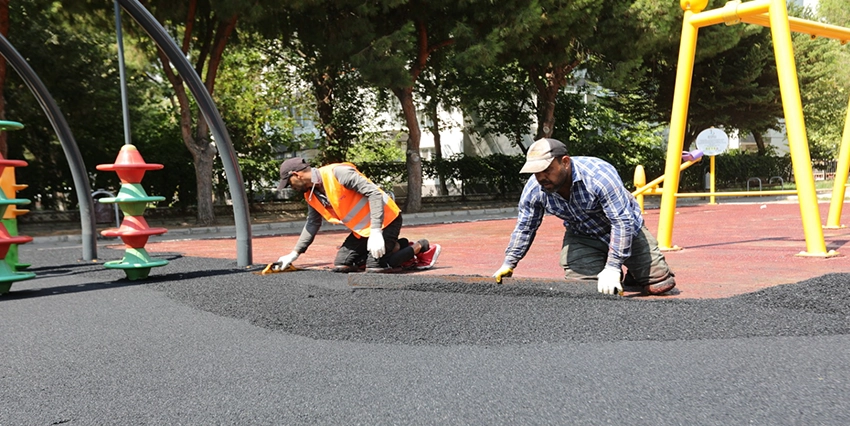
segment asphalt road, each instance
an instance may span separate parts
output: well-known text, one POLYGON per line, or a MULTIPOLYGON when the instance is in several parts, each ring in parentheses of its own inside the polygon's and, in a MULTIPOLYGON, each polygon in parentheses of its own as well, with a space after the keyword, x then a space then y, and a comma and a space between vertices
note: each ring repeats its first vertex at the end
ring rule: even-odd
MULTIPOLYGON (((21 245, 21 257, 35 265, 36 279, 13 284, 11 292, 0 297, 0 425, 203 424, 627 424, 631 425, 850 424, 850 321, 850 274, 834 274, 725 299, 630 299, 600 296, 591 288, 517 282, 510 286, 467 282, 462 276, 375 276, 374 280, 392 283, 381 289, 351 287, 348 276, 324 271, 305 271, 259 276, 231 261, 163 255, 171 264, 154 270, 147 281, 131 282, 100 264, 79 261, 80 247, 45 244, 21 245)), ((119 259, 122 252, 100 248, 101 259, 119 259)), ((363 274, 354 280, 373 280, 363 274)))

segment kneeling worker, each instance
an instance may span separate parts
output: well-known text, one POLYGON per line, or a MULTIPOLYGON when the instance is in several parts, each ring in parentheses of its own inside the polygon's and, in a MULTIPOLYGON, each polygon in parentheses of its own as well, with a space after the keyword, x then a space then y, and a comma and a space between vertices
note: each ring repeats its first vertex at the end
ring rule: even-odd
POLYGON ((598 292, 605 294, 621 294, 624 285, 643 286, 643 292, 649 294, 661 294, 675 288, 675 280, 654 236, 646 229, 638 202, 625 187, 617 172, 612 165, 598 158, 577 156, 569 158, 566 146, 558 140, 544 137, 529 146, 526 162, 519 173, 533 173, 524 188, 519 202, 517 223, 510 239, 503 266, 493 275, 500 284, 503 277, 511 276, 519 261, 525 256, 546 213, 552 214, 563 220, 566 230, 560 255, 560 263, 565 272, 565 278, 571 280, 596 279, 598 292), (623 278, 623 265, 627 271, 623 278))
POLYGON ((343 225, 352 230, 338 251, 333 268, 335 272, 356 272, 364 269, 368 272, 398 272, 402 264, 416 258, 421 262, 427 263, 427 267, 432 267, 439 252, 439 245, 430 246, 427 240, 422 239, 411 245, 404 240, 404 247, 399 246, 398 241, 402 223, 402 215, 394 200, 361 173, 350 163, 339 163, 313 168, 302 158, 289 158, 281 164, 279 190, 290 186, 296 191, 303 193, 308 205, 308 214, 303 230, 292 252, 279 258, 275 268, 285 269, 311 245, 322 224, 323 218, 329 222, 343 225))

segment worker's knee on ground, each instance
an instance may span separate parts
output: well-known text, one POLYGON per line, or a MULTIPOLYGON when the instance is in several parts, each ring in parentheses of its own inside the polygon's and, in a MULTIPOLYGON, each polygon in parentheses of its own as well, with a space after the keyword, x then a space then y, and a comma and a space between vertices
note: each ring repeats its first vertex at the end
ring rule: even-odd
POLYGON ((365 255, 358 252, 347 247, 343 246, 338 251, 334 261, 334 265, 346 265, 357 266, 362 265, 365 261, 365 255))
POLYGON ((565 278, 570 280, 583 279, 594 279, 605 267, 607 256, 601 253, 597 253, 593 250, 577 250, 574 245, 571 249, 563 248, 561 256, 560 263, 565 272, 565 278))
POLYGON ((665 263, 662 268, 657 265, 647 265, 646 267, 632 268, 626 267, 627 271, 624 282, 625 285, 634 286, 643 286, 655 284, 666 280, 670 277, 675 276, 668 268, 665 263))
POLYGON ((565 267, 564 271, 565 275, 565 279, 570 281, 589 280, 596 280, 598 274, 601 270, 595 274, 585 274, 565 267))
POLYGON ((660 276, 652 276, 648 278, 646 285, 651 285, 656 284, 660 282, 662 282, 670 278, 675 276, 675 274, 669 271, 667 271, 667 273, 660 276))

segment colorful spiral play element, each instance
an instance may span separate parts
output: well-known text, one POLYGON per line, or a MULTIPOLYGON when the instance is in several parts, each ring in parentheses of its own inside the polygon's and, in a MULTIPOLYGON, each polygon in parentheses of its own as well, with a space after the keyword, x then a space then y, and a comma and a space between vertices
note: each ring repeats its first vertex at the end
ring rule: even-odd
MULTIPOLYGON (((4 219, 0 224, 0 272, 0 294, 8 292, 13 282, 34 278, 36 274, 29 272, 17 272, 17 245, 32 242, 32 237, 26 236, 17 236, 17 228, 15 220, 12 233, 6 226, 11 223, 5 219, 10 212, 27 212, 23 210, 17 210, 14 206, 30 204, 30 200, 26 199, 8 198, 5 189, 0 191, 0 214, 4 219), (11 248, 14 248, 14 259, 6 260, 11 248)), ((0 154, 0 175, 4 175, 6 168, 23 167, 28 163, 22 160, 7 160, 0 154)), ((18 122, 0 121, 0 131, 15 130, 24 127, 18 122)), ((12 168, 12 181, 14 184, 14 172, 12 168)), ((10 217, 14 220, 15 214, 10 217)))
POLYGON ((123 260, 106 262, 104 267, 114 269, 123 269, 130 280, 135 280, 147 278, 151 268, 168 264, 168 260, 158 260, 152 259, 144 248, 150 236, 164 234, 168 230, 164 228, 150 228, 144 218, 144 213, 148 203, 166 200, 161 196, 148 196, 140 183, 146 171, 163 169, 163 165, 146 163, 134 145, 126 144, 121 149, 115 163, 97 165, 97 169, 103 171, 116 171, 121 182, 121 189, 116 197, 98 199, 102 203, 116 203, 125 215, 120 227, 105 230, 100 233, 108 237, 120 237, 126 246, 123 260))

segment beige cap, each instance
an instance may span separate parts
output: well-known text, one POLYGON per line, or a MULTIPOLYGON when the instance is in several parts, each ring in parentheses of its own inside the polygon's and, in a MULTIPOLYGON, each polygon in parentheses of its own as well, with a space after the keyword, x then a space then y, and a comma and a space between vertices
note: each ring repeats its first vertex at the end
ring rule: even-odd
POLYGON ((567 155, 567 150, 565 145, 561 142, 555 139, 547 138, 543 138, 534 142, 529 148, 526 154, 527 158, 526 162, 519 173, 537 173, 547 169, 554 158, 567 155))

